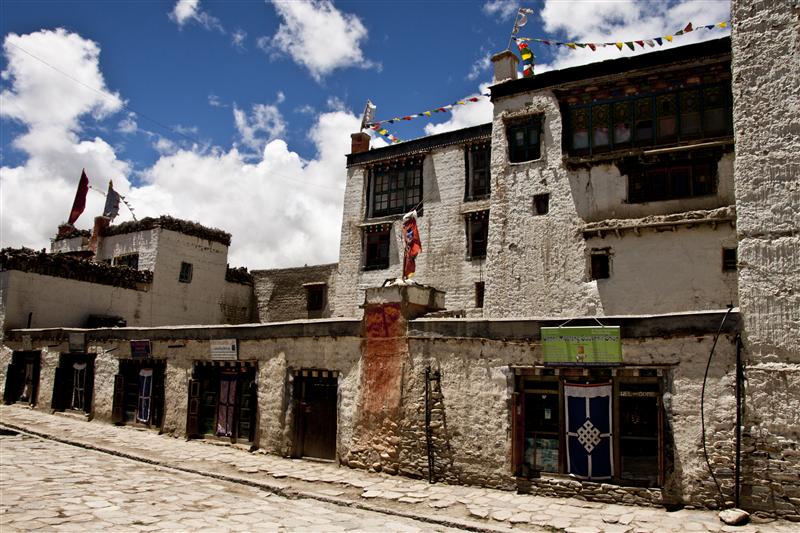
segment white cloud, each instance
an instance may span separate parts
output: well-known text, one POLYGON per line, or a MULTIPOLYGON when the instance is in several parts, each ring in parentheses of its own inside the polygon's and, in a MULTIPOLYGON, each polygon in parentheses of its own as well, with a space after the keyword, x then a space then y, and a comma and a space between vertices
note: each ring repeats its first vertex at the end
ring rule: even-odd
MULTIPOLYGON (((106 91, 98 62, 99 50, 95 44, 73 33, 44 31, 22 36, 8 35, 5 46, 8 70, 4 73, 7 89, 3 91, 3 120, 16 119, 29 130, 19 138, 36 134, 41 142, 24 144, 28 160, 18 167, 3 167, 0 171, 0 246, 47 247, 59 224, 67 218, 81 170, 84 166, 93 186, 104 191, 107 179, 113 179, 115 188, 125 195, 139 217, 167 214, 225 230, 234 235, 229 257, 230 264, 266 268, 337 261, 345 176, 345 155, 350 150, 350 134, 359 130, 360 118, 345 108, 321 113, 308 134, 319 152, 310 160, 304 160, 280 139, 267 140, 276 126, 274 106, 259 104, 244 116, 243 125, 261 145, 257 156, 232 148, 190 146, 140 129, 142 133, 151 136, 161 155, 154 165, 139 173, 142 182, 134 187, 127 178, 133 171, 102 138, 82 139, 79 122, 92 114, 106 116, 121 108, 119 96, 110 99, 90 90, 84 99, 84 88, 49 69, 36 69, 36 60, 24 54, 15 54, 7 42, 14 39, 27 49, 40 40, 48 62, 59 62, 60 69, 80 75, 81 81, 106 91), (49 123, 36 107, 50 105, 48 88, 66 96, 63 103, 70 104, 71 114, 52 109, 53 123, 49 123)), ((76 226, 91 229, 93 215, 102 211, 103 196, 90 192, 86 209, 76 226)), ((131 218, 124 208, 117 223, 131 218)))
MULTIPOLYGON (((448 120, 444 122, 436 124, 427 124, 424 131, 426 135, 431 135, 487 123, 492 121, 493 113, 493 107, 488 97, 479 97, 478 102, 471 102, 464 105, 454 107, 448 120)), ((479 85, 479 94, 484 94, 488 92, 489 83, 479 85)))
POLYGON ((275 34, 271 39, 264 37, 258 39, 257 45, 268 53, 278 52, 288 55, 295 63, 308 70, 312 77, 318 81, 338 68, 354 67, 365 68, 381 68, 365 57, 360 45, 367 37, 367 30, 359 18, 355 15, 339 11, 330 0, 310 0, 301 2, 284 2, 272 1, 276 11, 283 21, 275 34), (317 53, 309 52, 319 48, 317 53))
POLYGON ((240 28, 238 28, 231 34, 232 44, 235 48, 240 50, 244 50, 244 43, 248 33, 240 28))
MULTIPOLYGON (((47 247, 59 224, 67 219, 81 171, 84 167, 93 186, 104 191, 107 179, 113 179, 116 188, 124 194, 130 186, 126 177, 131 169, 126 162, 118 160, 112 147, 101 138, 81 139, 80 117, 88 115, 103 119, 122 108, 123 103, 118 94, 109 92, 99 68, 99 48, 96 43, 62 29, 40 31, 25 35, 7 34, 3 48, 8 67, 2 74, 5 87, 0 95, 0 119, 18 121, 27 130, 13 140, 13 146, 27 155, 26 162, 18 167, 0 167, 0 246, 29 245, 38 248, 47 247)), ((87 199, 86 213, 100 213, 104 201, 102 195, 90 193, 87 199)), ((90 215, 84 214, 81 223, 91 226, 90 215)))
POLYGON ((177 25, 181 28, 188 23, 194 21, 209 30, 216 30, 225 33, 224 29, 218 19, 212 16, 200 8, 199 4, 199 0, 178 0, 169 16, 177 25))
MULTIPOLYGON (((585 2, 578 0, 547 0, 541 11, 541 16, 544 23, 543 31, 548 34, 558 31, 566 32, 568 39, 580 42, 605 42, 647 39, 673 33, 691 22, 696 26, 724 21, 730 17, 730 2, 726 0, 689 0, 677 3, 639 2, 632 0, 622 0, 615 2, 585 2)), ((616 47, 601 48, 594 52, 589 49, 571 50, 565 47, 554 48, 556 56, 552 62, 535 66, 536 73, 631 55, 718 38, 728 34, 729 30, 705 30, 701 29, 675 38, 674 44, 665 43, 663 47, 641 49, 637 44, 635 53, 624 46, 621 53, 616 47)))
POLYGON ((130 111, 127 116, 118 122, 117 131, 124 134, 130 134, 138 132, 138 125, 136 121, 136 114, 130 111))
POLYGON ((210 106, 215 107, 229 107, 225 104, 221 103, 218 96, 214 94, 209 94, 208 97, 208 102, 210 106))
POLYGON ((469 73, 467 74, 466 78, 471 81, 476 80, 480 75, 488 70, 491 66, 491 52, 487 52, 482 49, 483 55, 474 62, 469 73))
POLYGON ((503 20, 512 18, 516 14, 519 7, 519 1, 515 0, 488 0, 482 7, 483 11, 488 15, 497 16, 503 20))
POLYGON ((254 151, 260 151, 265 144, 281 136, 285 132, 286 124, 277 106, 266 104, 253 104, 250 115, 234 105, 233 114, 236 127, 243 144, 254 151))

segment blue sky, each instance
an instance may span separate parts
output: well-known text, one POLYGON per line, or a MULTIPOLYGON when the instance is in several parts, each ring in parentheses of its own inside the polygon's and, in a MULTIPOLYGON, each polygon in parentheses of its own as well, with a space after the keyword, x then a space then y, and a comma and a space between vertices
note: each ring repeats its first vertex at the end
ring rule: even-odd
MULTIPOLYGON (((66 219, 81 169, 85 167, 93 187, 104 190, 109 179, 125 194, 139 217, 171 214, 232 232, 231 263, 258 269, 336 261, 349 134, 358 130, 360 112, 368 98, 377 104, 377 119, 424 111, 482 91, 491 80, 488 56, 505 48, 519 2, 504 0, 431 2, 297 1, 70 1, 4 0, 0 5, 2 92, 0 96, 0 245, 46 247, 58 224, 66 219)), ((521 3, 535 11, 519 34, 567 40, 616 40, 654 37, 677 30, 687 23, 708 24, 728 19, 729 5, 726 1, 679 1, 665 2, 548 0, 521 3)), ((402 140, 491 120, 491 106, 484 100, 429 121, 418 119, 390 128, 402 140)), ((593 52, 534 46, 539 71, 621 56, 616 49, 593 52)), ((75 226, 90 229, 93 216, 101 211, 103 196, 90 193, 88 208, 75 226)), ((724 30, 694 33, 677 40, 674 46, 726 35, 724 30)), ((124 208, 117 222, 131 218, 124 208)))

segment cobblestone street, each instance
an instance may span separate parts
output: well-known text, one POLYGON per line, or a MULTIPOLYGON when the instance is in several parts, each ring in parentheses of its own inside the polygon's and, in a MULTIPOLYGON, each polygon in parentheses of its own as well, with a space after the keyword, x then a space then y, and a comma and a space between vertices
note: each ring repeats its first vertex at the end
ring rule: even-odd
POLYGON ((564 531, 568 533, 731 532, 796 533, 798 525, 784 521, 760 522, 741 527, 725 526, 715 512, 686 509, 669 513, 663 509, 530 496, 492 489, 424 483, 418 480, 339 467, 332 463, 294 460, 201 441, 185 441, 147 431, 62 415, 53 415, 17 406, 1 406, 0 423, 11 430, 23 430, 23 434, 0 436, 0 529, 4 532, 23 530, 75 530, 104 529, 111 531, 157 530, 210 531, 450 531, 454 528, 477 531, 564 531))
POLYGON ((308 531, 320 532, 353 531, 411 532, 426 531, 455 531, 448 528, 364 510, 352 509, 309 499, 288 499, 255 488, 162 468, 64 444, 23 435, 0 437, 2 449, 0 528, 5 533, 16 531, 80 531, 93 530, 126 531, 308 531))

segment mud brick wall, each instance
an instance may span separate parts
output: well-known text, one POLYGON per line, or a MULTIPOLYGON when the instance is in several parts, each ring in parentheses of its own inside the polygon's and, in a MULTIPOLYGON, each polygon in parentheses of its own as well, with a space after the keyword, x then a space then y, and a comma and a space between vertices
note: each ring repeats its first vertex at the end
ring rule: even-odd
POLYGON ((327 264, 303 267, 266 270, 255 270, 251 272, 256 302, 258 319, 261 323, 299 319, 318 318, 326 318, 334 315, 333 311, 336 292, 335 287, 337 264, 327 264), (308 283, 325 283, 327 292, 325 307, 320 311, 310 312, 315 316, 310 316, 307 307, 307 292, 303 284, 308 283))

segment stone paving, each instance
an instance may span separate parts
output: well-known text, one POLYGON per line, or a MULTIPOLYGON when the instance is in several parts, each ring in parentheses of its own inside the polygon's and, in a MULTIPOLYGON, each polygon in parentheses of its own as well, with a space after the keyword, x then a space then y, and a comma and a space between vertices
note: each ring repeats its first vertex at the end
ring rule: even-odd
POLYGON ((0 530, 4 533, 20 531, 199 531, 210 532, 249 531, 338 532, 351 531, 413 533, 425 531, 457 531, 450 528, 374 512, 348 508, 308 499, 290 499, 236 483, 214 480, 198 475, 175 471, 27 435, 1 436, 2 458, 0 464, 0 530))
POLYGON ((280 494, 369 509, 477 531, 522 530, 528 531, 561 530, 570 533, 635 533, 695 531, 704 532, 781 533, 798 532, 798 525, 784 521, 767 522, 738 527, 726 526, 719 520, 716 512, 693 510, 668 511, 657 508, 638 507, 524 495, 499 490, 428 483, 402 477, 351 469, 330 463, 288 459, 262 453, 253 453, 231 446, 199 441, 186 441, 129 427, 119 427, 96 421, 90 422, 65 415, 52 415, 18 406, 1 406, 0 423, 68 442, 152 463, 252 485, 280 494))

